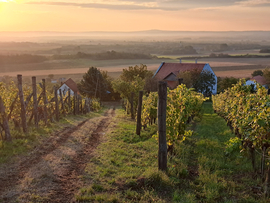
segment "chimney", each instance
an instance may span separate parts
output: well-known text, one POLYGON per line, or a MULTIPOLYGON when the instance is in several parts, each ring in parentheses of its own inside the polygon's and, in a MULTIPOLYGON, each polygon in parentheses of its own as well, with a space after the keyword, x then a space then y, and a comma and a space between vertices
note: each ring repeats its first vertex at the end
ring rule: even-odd
POLYGON ((196 57, 195 62, 197 65, 197 59, 196 57))
POLYGON ((182 60, 180 57, 180 62, 181 64, 182 60))

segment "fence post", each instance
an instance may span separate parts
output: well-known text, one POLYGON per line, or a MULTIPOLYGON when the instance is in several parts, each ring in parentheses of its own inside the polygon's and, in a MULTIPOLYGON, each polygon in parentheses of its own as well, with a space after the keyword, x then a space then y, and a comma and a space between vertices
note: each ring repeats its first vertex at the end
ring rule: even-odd
POLYGON ((54 87, 54 91, 55 103, 55 108, 56 120, 58 123, 59 119, 59 107, 58 98, 57 89, 58 88, 54 87))
POLYGON ((74 100, 74 115, 78 114, 77 113, 76 108, 77 110, 77 92, 74 92, 74 98, 73 96, 74 100))
POLYGON ((22 75, 17 75, 18 84, 19 94, 20 101, 21 105, 21 116, 22 122, 23 132, 26 133, 28 132, 27 127, 26 114, 26 110, 25 105, 23 92, 22 87, 22 75))
POLYGON ((0 97, 0 111, 2 118, 3 122, 3 126, 5 133, 5 140, 10 141, 12 141, 12 137, 11 136, 9 127, 8 122, 7 116, 6 115, 4 103, 1 96, 0 97))
POLYGON ((142 103, 143 91, 139 91, 138 107, 137 112, 137 121, 136 134, 139 135, 140 135, 141 129, 141 119, 142 103))
POLYGON ((77 103, 76 108, 77 114, 80 114, 80 108, 79 110, 80 104, 80 94, 79 96, 77 92, 77 101, 76 105, 77 103))
POLYGON ((62 111, 62 112, 65 117, 64 101, 63 103, 62 91, 63 90, 59 89, 60 99, 62 111))
POLYGON ((134 107, 133 103, 134 97, 134 92, 132 92, 131 95, 130 103, 131 105, 131 118, 134 119, 135 118, 134 113, 134 107))
POLYGON ((38 109, 37 94, 36 81, 36 77, 34 77, 36 76, 32 77, 32 81, 33 97, 33 107, 34 123, 36 128, 38 128, 38 109))
POLYGON ((44 109, 44 120, 46 125, 47 123, 47 115, 48 117, 47 110, 47 105, 48 101, 47 103, 46 90, 46 86, 45 79, 42 79, 42 83, 43 95, 44 109))
POLYGON ((68 106, 69 110, 68 110, 70 114, 71 108, 71 102, 70 89, 68 89, 68 106))
POLYGON ((166 132, 166 115, 167 95, 167 84, 168 83, 160 81, 158 87, 158 128, 159 142, 158 161, 158 166, 159 170, 166 171, 167 169, 167 151, 166 132))

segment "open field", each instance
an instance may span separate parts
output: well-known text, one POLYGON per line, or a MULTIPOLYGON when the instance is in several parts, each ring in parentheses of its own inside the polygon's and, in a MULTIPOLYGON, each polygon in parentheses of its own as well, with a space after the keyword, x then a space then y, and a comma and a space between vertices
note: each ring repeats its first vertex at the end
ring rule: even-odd
MULTIPOLYGON (((6 75, 14 77, 18 74, 21 74, 26 77, 37 76, 39 80, 39 78, 46 78, 50 74, 54 74, 55 78, 62 77, 66 78, 71 77, 79 81, 83 74, 92 66, 99 68, 104 71, 108 71, 111 76, 115 78, 119 76, 122 71, 122 69, 141 64, 146 64, 149 70, 156 71, 160 65, 162 61, 169 62, 180 62, 175 56, 167 56, 168 59, 149 59, 119 60, 100 60, 98 61, 86 59, 68 60, 56 60, 48 61, 41 63, 26 64, 22 64, 4 65, 0 67, 0 78, 6 75)), ((251 73, 255 70, 264 69, 268 66, 270 66, 270 58, 238 58, 240 59, 232 58, 211 58, 207 59, 202 59, 198 60, 198 63, 209 63, 213 69, 217 76, 224 77, 228 76, 239 77, 251 77, 251 73)), ((195 63, 195 61, 191 60, 182 60, 182 63, 195 63)))

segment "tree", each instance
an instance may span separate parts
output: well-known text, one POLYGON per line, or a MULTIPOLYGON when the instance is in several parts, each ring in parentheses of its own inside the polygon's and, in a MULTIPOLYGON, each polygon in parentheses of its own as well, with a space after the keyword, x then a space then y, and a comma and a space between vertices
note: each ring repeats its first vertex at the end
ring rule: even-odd
POLYGON ((197 69, 193 69, 195 70, 181 72, 179 73, 178 78, 182 78, 183 79, 183 83, 189 88, 193 88, 196 90, 194 91, 200 92, 206 95, 207 95, 211 94, 213 87, 216 82, 214 75, 211 72, 207 71, 201 71, 197 69))
POLYGON ((255 70, 252 74, 253 78, 255 76, 261 75, 259 76, 263 76, 263 71, 261 70, 255 70))
POLYGON ((265 79, 267 84, 269 85, 270 83, 270 67, 266 67, 263 71, 263 75, 265 79))
POLYGON ((103 76, 101 71, 95 67, 90 67, 88 71, 83 75, 83 79, 78 83, 78 88, 80 93, 84 96, 86 96, 92 98, 100 98, 106 93, 107 89, 107 83, 103 76))
POLYGON ((120 76, 121 79, 128 82, 129 81, 134 81, 137 76, 141 78, 141 79, 145 81, 145 86, 140 90, 146 90, 147 92, 156 91, 157 91, 157 80, 152 76, 154 75, 152 71, 147 70, 147 66, 143 64, 140 64, 140 66, 137 65, 133 67, 131 66, 127 69, 123 69, 123 71, 121 75, 120 76))
POLYGON ((118 92, 123 99, 126 100, 126 109, 130 109, 127 107, 129 106, 131 102, 130 97, 131 99, 131 93, 134 92, 134 97, 133 99, 135 108, 137 106, 139 91, 143 89, 145 84, 145 81, 141 78, 139 76, 135 76, 133 81, 124 81, 126 80, 119 79, 112 81, 112 86, 115 92, 118 92))
POLYGON ((230 77, 220 78, 219 76, 218 80, 217 89, 218 93, 219 93, 229 88, 231 88, 235 83, 236 85, 239 80, 238 78, 230 77))
POLYGON ((121 75, 120 76, 121 79, 127 81, 133 81, 135 78, 137 76, 143 79, 144 79, 150 75, 152 74, 153 76, 153 73, 152 72, 147 70, 147 66, 142 64, 139 65, 141 66, 136 65, 133 67, 131 66, 127 69, 123 69, 123 71, 121 75))

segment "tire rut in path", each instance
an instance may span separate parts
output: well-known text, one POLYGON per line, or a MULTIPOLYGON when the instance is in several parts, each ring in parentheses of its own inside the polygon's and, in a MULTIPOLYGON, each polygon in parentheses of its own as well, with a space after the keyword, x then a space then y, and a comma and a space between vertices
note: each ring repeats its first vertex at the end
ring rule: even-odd
POLYGON ((39 162, 44 156, 50 153, 57 148, 68 139, 71 133, 77 130, 85 123, 90 119, 88 119, 71 128, 67 128, 48 139, 45 144, 38 147, 28 156, 24 158, 22 158, 18 164, 15 164, 7 170, 5 170, 1 173, 0 174, 0 198, 4 191, 17 185, 22 177, 27 173, 28 169, 39 162), (58 136, 60 137, 55 137, 58 136))
POLYGON ((74 194, 79 188, 79 183, 78 176, 83 174, 85 168, 89 159, 92 158, 92 153, 96 148, 99 145, 101 136, 107 129, 110 123, 111 119, 115 114, 115 110, 111 109, 104 114, 106 117, 101 120, 92 134, 91 134, 90 138, 84 147, 79 151, 77 153, 72 159, 70 165, 63 170, 61 175, 59 175, 55 181, 58 185, 57 189, 52 192, 48 199, 48 202, 75 202, 74 194))

